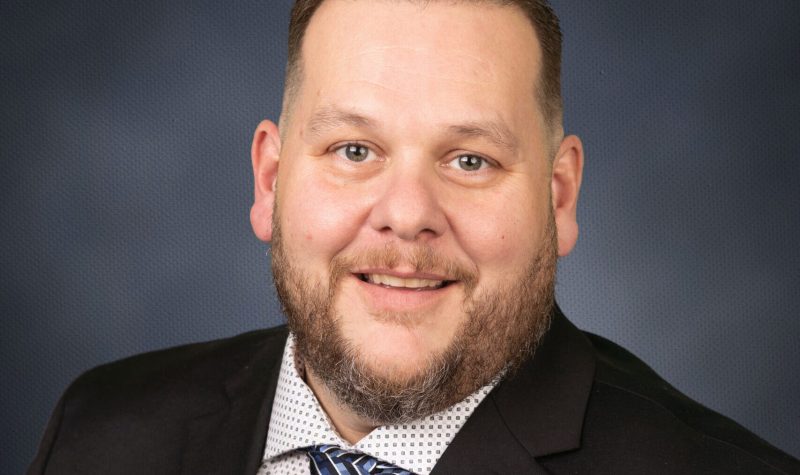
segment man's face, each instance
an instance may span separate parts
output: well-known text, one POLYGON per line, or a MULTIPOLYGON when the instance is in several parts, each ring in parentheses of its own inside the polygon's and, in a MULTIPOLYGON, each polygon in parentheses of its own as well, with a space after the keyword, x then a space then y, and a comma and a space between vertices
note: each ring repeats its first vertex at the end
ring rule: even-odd
MULTIPOLYGON (((316 12, 304 38, 302 84, 293 103, 279 158, 273 244, 275 279, 305 364, 343 400, 349 392, 365 389, 367 397, 346 401, 356 410, 375 398, 418 392, 456 392, 416 410, 422 414, 453 403, 486 382, 522 353, 542 333, 551 304, 557 246, 551 199, 550 139, 536 100, 535 85, 540 66, 539 45, 532 27, 521 10, 484 3, 470 4, 328 0, 316 12)), ((389 412, 377 408, 364 414, 372 418, 400 420, 419 415, 410 407, 389 412)))

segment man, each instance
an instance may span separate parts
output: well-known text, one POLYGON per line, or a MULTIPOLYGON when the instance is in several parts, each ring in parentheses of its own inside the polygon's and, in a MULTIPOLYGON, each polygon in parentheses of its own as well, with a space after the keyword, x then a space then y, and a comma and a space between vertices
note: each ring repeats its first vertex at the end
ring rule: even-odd
POLYGON ((279 127, 267 120, 258 125, 251 148, 256 191, 250 219, 257 237, 272 244, 274 278, 290 327, 250 333, 230 339, 142 355, 92 370, 76 381, 60 400, 29 473, 800 473, 800 464, 730 421, 684 398, 628 352, 601 338, 579 332, 561 313, 553 300, 556 257, 569 254, 577 239, 576 209, 584 156, 579 138, 564 135, 561 123, 560 36, 557 19, 543 1, 299 0, 293 9, 285 99, 279 127))

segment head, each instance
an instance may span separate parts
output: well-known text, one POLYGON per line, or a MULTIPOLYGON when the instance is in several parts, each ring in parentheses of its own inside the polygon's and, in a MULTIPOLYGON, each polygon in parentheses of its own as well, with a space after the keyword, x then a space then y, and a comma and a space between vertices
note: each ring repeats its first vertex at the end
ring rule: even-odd
POLYGON ((263 121, 256 130, 252 150, 256 195, 250 218, 257 236, 272 243, 274 278, 305 368, 340 402, 368 420, 380 423, 408 420, 435 412, 465 397, 504 370, 511 371, 532 351, 547 326, 553 299, 557 255, 569 254, 577 238, 576 208, 583 158, 580 141, 574 136, 563 137, 559 88, 560 36, 556 18, 541 1, 300 0, 293 10, 286 92, 280 132, 273 122, 263 121))

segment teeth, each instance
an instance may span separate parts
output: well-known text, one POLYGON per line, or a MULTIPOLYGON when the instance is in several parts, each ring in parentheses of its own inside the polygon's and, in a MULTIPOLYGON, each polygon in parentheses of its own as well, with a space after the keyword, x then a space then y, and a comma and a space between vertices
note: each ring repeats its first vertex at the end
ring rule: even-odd
POLYGON ((438 280, 418 279, 414 278, 406 279, 388 275, 378 274, 367 274, 366 277, 368 282, 375 284, 384 285, 393 287, 417 289, 436 288, 442 287, 445 281, 438 280))

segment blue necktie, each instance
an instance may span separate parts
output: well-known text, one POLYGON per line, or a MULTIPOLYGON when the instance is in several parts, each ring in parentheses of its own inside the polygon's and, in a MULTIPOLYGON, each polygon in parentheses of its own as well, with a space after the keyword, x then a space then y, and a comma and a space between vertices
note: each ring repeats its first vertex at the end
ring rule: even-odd
POLYGON ((312 475, 415 475, 409 471, 362 453, 345 450, 335 445, 317 445, 300 449, 306 452, 310 459, 310 467, 312 475))

